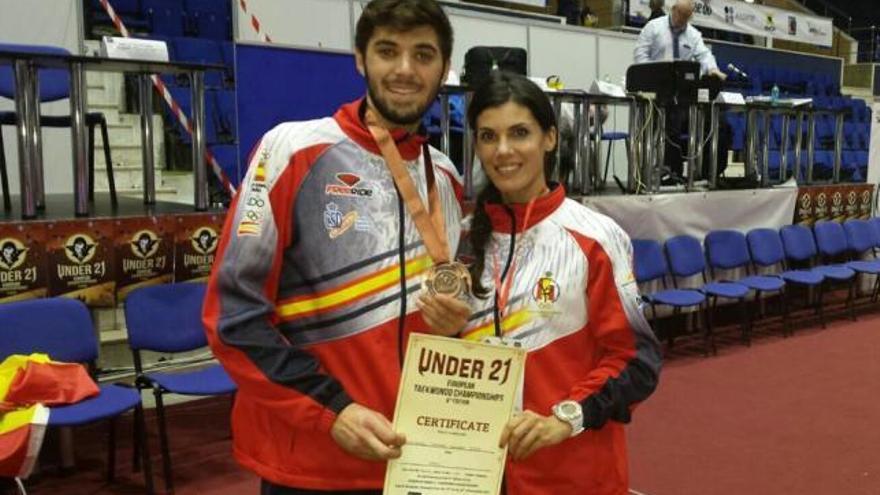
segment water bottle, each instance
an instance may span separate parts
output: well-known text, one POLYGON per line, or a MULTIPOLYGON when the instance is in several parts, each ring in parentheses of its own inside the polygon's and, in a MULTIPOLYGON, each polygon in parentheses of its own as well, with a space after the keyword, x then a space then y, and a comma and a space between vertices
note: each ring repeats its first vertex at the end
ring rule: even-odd
POLYGON ((777 105, 779 101, 780 91, 778 85, 774 84, 771 90, 771 103, 774 107, 775 106, 777 105))

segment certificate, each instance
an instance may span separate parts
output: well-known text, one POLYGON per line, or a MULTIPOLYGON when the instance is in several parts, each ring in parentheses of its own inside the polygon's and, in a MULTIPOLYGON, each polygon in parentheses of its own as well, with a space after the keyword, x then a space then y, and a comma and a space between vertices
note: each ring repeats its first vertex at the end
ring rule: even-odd
POLYGON ((410 337, 394 417, 395 430, 406 435, 401 457, 388 463, 384 488, 384 495, 446 495, 450 494, 497 495, 500 490, 507 450, 497 447, 503 430, 512 415, 516 393, 521 380, 526 353, 523 349, 413 333, 410 337))

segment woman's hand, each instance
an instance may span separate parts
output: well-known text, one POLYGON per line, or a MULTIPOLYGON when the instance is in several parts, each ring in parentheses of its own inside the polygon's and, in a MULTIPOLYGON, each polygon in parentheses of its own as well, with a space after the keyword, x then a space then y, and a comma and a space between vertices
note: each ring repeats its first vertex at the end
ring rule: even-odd
POLYGON ((554 416, 542 416, 530 410, 514 415, 505 427, 499 443, 500 448, 508 444, 508 453, 513 460, 521 460, 527 458, 537 450, 541 448, 558 444, 571 436, 572 430, 571 425, 560 420, 554 416))
POLYGON ((444 294, 430 295, 422 294, 416 304, 421 311, 423 319, 429 327, 430 332, 434 334, 449 337, 457 335, 465 326, 472 310, 468 304, 458 299, 444 294))

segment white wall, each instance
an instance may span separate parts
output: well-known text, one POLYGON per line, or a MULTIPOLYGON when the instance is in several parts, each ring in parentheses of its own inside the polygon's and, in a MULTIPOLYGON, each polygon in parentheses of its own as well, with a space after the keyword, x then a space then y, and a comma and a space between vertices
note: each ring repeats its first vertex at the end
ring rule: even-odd
POLYGON ((258 21, 262 32, 270 37, 276 43, 310 47, 343 50, 350 50, 353 45, 352 32, 350 28, 351 8, 351 0, 250 0, 246 3, 248 11, 246 15, 238 0, 232 0, 232 8, 236 15, 236 23, 237 41, 263 41, 251 24, 251 16, 255 16, 258 21))
MULTIPOLYGON (((0 0, 0 43, 57 45, 65 48, 79 55, 81 38, 78 5, 80 0, 0 0)), ((72 168, 71 135, 69 129, 55 129, 43 130, 43 151, 44 173, 47 193, 72 193, 73 172, 72 168)), ((3 137, 7 167, 9 173, 11 194, 18 194, 19 182, 17 140, 14 126, 3 126, 3 137)), ((41 113, 48 115, 70 114, 69 99, 41 105, 41 113)), ((13 100, 0 97, 0 110, 14 110, 13 100)))

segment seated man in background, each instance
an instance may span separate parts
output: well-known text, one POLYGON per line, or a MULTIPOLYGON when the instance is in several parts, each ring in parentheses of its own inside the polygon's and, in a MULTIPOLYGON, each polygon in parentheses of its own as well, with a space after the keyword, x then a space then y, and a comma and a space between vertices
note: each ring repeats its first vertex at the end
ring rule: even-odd
MULTIPOLYGON (((727 78, 726 74, 719 70, 714 56, 709 48, 704 44, 701 33, 689 23, 694 13, 695 0, 675 0, 668 15, 655 18, 646 24, 640 33, 634 52, 634 63, 642 63, 669 60, 682 60, 699 62, 701 66, 701 74, 705 77, 715 77, 723 80, 727 78)), ((665 165, 668 172, 661 178, 661 182, 668 185, 683 182, 683 150, 687 150, 687 144, 680 135, 687 132, 687 108, 669 107, 666 110, 666 130, 665 165)), ((726 167, 726 150, 729 146, 730 138, 730 130, 719 131, 719 138, 725 141, 719 147, 725 151, 719 153, 719 161, 724 160, 718 167, 719 172, 726 167)), ((722 127, 727 125, 722 118, 722 127)))

